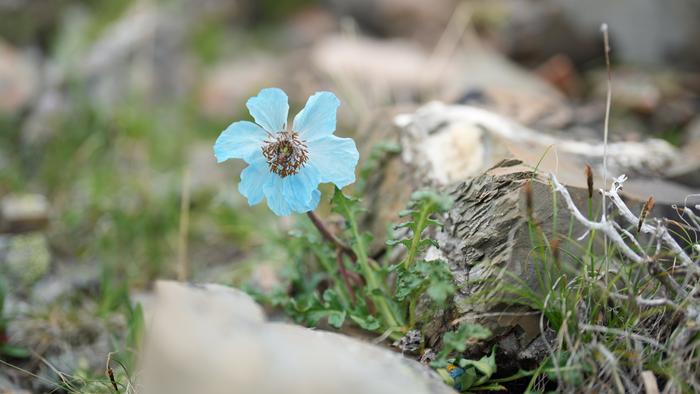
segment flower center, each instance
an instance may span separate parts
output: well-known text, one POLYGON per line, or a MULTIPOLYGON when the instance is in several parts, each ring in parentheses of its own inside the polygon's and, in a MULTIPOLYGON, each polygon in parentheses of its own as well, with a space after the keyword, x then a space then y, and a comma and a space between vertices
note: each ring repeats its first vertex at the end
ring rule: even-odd
POLYGON ((283 178, 298 173, 308 159, 308 152, 307 147, 303 141, 299 139, 299 135, 293 131, 282 131, 266 140, 262 148, 262 152, 268 163, 270 171, 278 175, 283 178))

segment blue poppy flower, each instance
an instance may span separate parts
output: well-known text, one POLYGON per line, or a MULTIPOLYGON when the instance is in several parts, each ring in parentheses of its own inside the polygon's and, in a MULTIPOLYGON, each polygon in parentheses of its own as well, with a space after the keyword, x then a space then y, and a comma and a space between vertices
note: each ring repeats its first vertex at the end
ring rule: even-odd
POLYGON ((250 98, 246 105, 255 122, 239 121, 233 123, 221 133, 214 146, 214 153, 218 162, 234 158, 243 160, 250 165, 241 172, 239 191, 247 198, 250 205, 256 205, 266 198, 269 207, 276 215, 285 216, 295 212, 302 213, 314 210, 320 199, 319 183, 331 182, 340 188, 355 182, 355 169, 360 155, 352 138, 341 138, 334 135, 336 124, 336 113, 341 101, 331 92, 317 92, 309 98, 304 108, 295 116, 291 129, 286 128, 289 108, 287 95, 279 88, 268 88, 260 91, 257 96, 250 98))

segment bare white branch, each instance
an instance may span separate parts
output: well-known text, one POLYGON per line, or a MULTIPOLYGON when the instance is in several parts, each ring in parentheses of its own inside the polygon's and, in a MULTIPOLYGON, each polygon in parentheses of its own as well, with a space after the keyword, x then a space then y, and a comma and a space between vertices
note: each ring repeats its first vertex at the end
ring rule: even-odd
MULTIPOLYGON (((614 181, 609 191, 604 194, 609 196, 617 209, 628 223, 636 226, 639 222, 639 218, 635 216, 622 200, 618 193, 627 177, 621 176, 614 181)), ((660 236, 664 243, 672 252, 678 256, 682 263, 692 269, 696 274, 700 274, 700 267, 694 264, 690 258, 669 233, 667 227, 661 227, 660 236)), ((641 227, 641 232, 649 234, 654 234, 657 230, 655 226, 644 223, 641 227)))
POLYGON ((658 348, 659 349, 666 350, 666 347, 662 344, 655 340, 641 335, 632 333, 625 330, 618 329, 596 325, 580 324, 579 328, 584 331, 595 332, 606 334, 610 334, 629 338, 638 341, 643 342, 658 348))
POLYGON ((587 219, 578 209, 572 199, 567 189, 559 182, 554 174, 550 174, 551 179, 556 191, 557 191, 562 195, 569 210, 578 221, 587 228, 603 232, 614 243, 625 256, 634 262, 641 264, 645 260, 644 256, 641 256, 634 252, 625 242, 621 235, 616 230, 611 222, 607 221, 598 222, 587 219))

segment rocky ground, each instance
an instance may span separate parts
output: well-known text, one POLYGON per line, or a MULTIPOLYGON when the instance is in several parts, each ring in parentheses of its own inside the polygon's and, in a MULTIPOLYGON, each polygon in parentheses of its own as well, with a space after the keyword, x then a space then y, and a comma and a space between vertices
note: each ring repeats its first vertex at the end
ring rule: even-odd
MULTIPOLYGON (((599 177, 607 81, 599 23, 608 22, 612 41, 611 171, 630 174, 629 198, 641 201, 654 194, 662 216, 700 189, 700 51, 698 47, 700 7, 693 0, 676 0, 671 8, 650 0, 572 2, 560 0, 534 1, 308 0, 274 1, 78 1, 0 0, 0 364, 0 392, 112 392, 104 370, 109 358, 120 380, 133 368, 143 318, 140 305, 168 308, 174 297, 187 297, 192 288, 161 282, 154 302, 155 279, 175 279, 185 263, 188 280, 269 290, 285 279, 279 272, 285 258, 284 236, 293 220, 275 218, 262 206, 250 208, 235 189, 240 165, 217 166, 210 151, 215 138, 228 123, 247 116, 244 103, 262 87, 277 86, 288 92, 293 112, 316 90, 333 90, 342 100, 337 134, 356 137, 364 160, 378 142, 392 141, 403 146, 401 157, 382 168, 391 176, 367 181, 377 191, 366 199, 374 216, 366 222, 381 235, 416 186, 443 186, 481 174, 502 159, 514 157, 525 163, 559 171, 565 184, 585 187, 582 166, 591 163, 599 177), (560 146, 555 157, 545 153, 553 143, 560 146), (444 156, 448 146, 462 152, 454 157, 444 156), (181 227, 182 215, 189 215, 189 226, 181 227)), ((395 354, 334 334, 323 334, 265 322, 255 305, 237 324, 255 314, 249 349, 231 341, 229 351, 268 361, 248 365, 257 377, 271 365, 279 373, 296 364, 295 357, 275 355, 275 349, 253 347, 279 331, 289 336, 291 352, 304 352, 304 341, 316 343, 319 361, 350 341, 357 348, 342 367, 367 378, 367 389, 386 393, 373 382, 395 382, 405 392, 448 392, 433 376, 417 374, 414 363, 393 358, 395 354), (384 367, 392 372, 371 373, 384 367)), ((220 352, 220 365, 228 365, 233 356, 207 343, 193 350, 196 357, 220 352)), ((163 337, 153 351, 187 352, 174 346, 178 338, 163 337)), ((309 363, 305 371, 329 368, 321 363, 309 363)), ((205 336, 214 327, 200 326, 205 336)), ((184 311, 184 321, 197 325, 184 311)))

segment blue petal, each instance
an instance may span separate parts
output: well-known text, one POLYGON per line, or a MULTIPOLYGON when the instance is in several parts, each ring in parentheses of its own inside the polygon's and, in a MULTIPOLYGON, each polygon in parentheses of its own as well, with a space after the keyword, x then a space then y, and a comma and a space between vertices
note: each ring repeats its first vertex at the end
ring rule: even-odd
POLYGON ((309 98, 304 108, 295 116, 293 124, 293 130, 300 134, 301 138, 308 141, 330 135, 335 131, 336 125, 336 113, 340 103, 337 97, 331 92, 318 92, 309 98))
POLYGON ((275 174, 271 174, 263 186, 263 191, 267 199, 267 203, 270 209, 278 216, 286 216, 291 214, 292 210, 285 198, 283 192, 283 178, 282 178, 275 174))
POLYGON ((305 166, 295 175, 289 176, 284 179, 283 193, 293 211, 301 213, 307 212, 316 208, 317 202, 313 205, 313 193, 317 188, 320 182, 318 171, 313 167, 309 166, 305 166))
POLYGON ((275 133, 286 129, 287 120, 289 108, 287 95, 280 88, 267 88, 261 90, 258 95, 249 99, 246 105, 250 113, 258 124, 271 133, 275 133))
POLYGON ((284 178, 272 173, 263 187, 263 191, 267 199, 268 205, 273 212, 280 216, 286 216, 294 212, 302 213, 310 211, 316 208, 320 199, 320 194, 317 190, 319 179, 317 171, 313 168, 306 166, 298 173, 284 178))
POLYGON ((242 171, 240 176, 241 180, 238 188, 240 193, 247 198, 249 206, 255 205, 261 202, 263 198, 263 186, 273 174, 270 173, 268 165, 261 153, 260 155, 254 157, 249 166, 242 171))
POLYGON ((312 193, 312 199, 309 204, 307 212, 315 210, 318 205, 320 201, 321 193, 318 189, 314 189, 312 193))
POLYGON ((320 177, 320 182, 331 182, 340 188, 355 182, 355 168, 359 159, 359 154, 354 141, 350 138, 342 138, 330 135, 325 137, 308 142, 309 160, 307 165, 317 169, 320 177))
POLYGON ((224 130, 217 139, 214 145, 214 153, 216 158, 219 163, 232 158, 242 159, 249 163, 248 158, 252 155, 261 151, 261 147, 267 135, 267 133, 259 126, 251 122, 245 121, 240 121, 233 123, 224 130))

